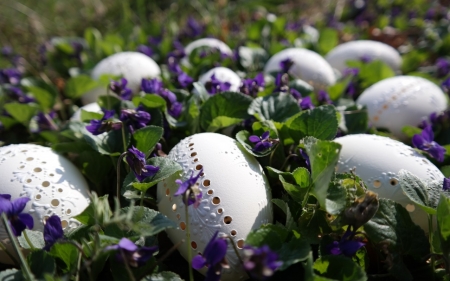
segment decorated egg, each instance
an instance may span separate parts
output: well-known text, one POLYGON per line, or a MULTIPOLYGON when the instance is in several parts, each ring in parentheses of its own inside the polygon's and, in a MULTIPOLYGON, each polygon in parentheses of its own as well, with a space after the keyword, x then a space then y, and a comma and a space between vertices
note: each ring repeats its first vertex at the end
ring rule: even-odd
POLYGON ((239 88, 241 84, 241 79, 235 72, 228 68, 224 67, 217 67, 210 70, 205 73, 199 78, 199 82, 203 84, 205 84, 209 81, 211 81, 211 77, 214 75, 216 80, 217 79, 221 82, 229 82, 231 85, 229 90, 232 91, 239 91, 239 88))
POLYGON ((94 102, 83 106, 76 111, 75 112, 70 119, 73 121, 81 121, 81 111, 83 110, 89 112, 102 113, 102 110, 98 103, 94 102))
MULTIPOLYGON (((23 212, 28 213, 33 217, 34 222, 34 226, 33 230, 43 231, 44 221, 49 217, 54 214, 58 215, 61 219, 63 230, 69 230, 77 227, 81 224, 72 218, 82 212, 89 205, 89 188, 87 183, 82 174, 74 164, 62 156, 54 152, 51 148, 32 144, 17 144, 0 147, 0 194, 10 194, 12 201, 20 197, 27 197, 31 199, 27 204, 23 212)), ((4 228, 0 226, 0 240, 5 239, 7 235, 4 228)))
POLYGON ((403 205, 409 213, 413 221, 424 229, 427 234, 428 231, 428 220, 427 215, 421 208, 417 206, 404 194, 399 182, 398 172, 404 168, 424 181, 431 180, 443 180, 444 176, 437 167, 411 147, 390 138, 381 136, 364 134, 356 134, 337 138, 334 141, 342 145, 337 168, 338 173, 348 172, 354 169, 355 173, 362 179, 370 190, 378 194, 380 198, 385 198, 393 200, 403 205))
POLYGON ((295 78, 304 80, 315 88, 320 89, 332 85, 336 82, 336 77, 332 68, 324 58, 317 53, 307 49, 301 48, 289 48, 279 52, 271 57, 266 64, 264 68, 264 72, 269 74, 283 71, 280 64, 283 60, 290 59, 293 63, 289 70, 289 74, 295 78))
POLYGON ((232 55, 233 57, 233 52, 229 46, 220 40, 213 38, 203 38, 194 41, 188 44, 184 49, 185 53, 186 53, 186 57, 181 60, 181 63, 185 65, 189 65, 188 58, 192 51, 193 51, 197 48, 207 47, 208 48, 214 48, 218 49, 221 53, 231 57, 232 55))
MULTIPOLYGON (((153 59, 139 52, 121 52, 112 55, 100 61, 93 69, 90 76, 94 79, 98 79, 103 75, 108 74, 116 76, 121 76, 127 80, 127 87, 131 89, 135 93, 139 92, 142 78, 152 78, 159 77, 161 73, 160 67, 157 64, 153 59)), ((96 89, 82 96, 82 102, 86 104, 98 101, 97 100, 98 96, 106 94, 106 88, 104 89, 96 89)))
POLYGON ((358 98, 356 103, 367 106, 369 121, 373 126, 387 129, 395 136, 401 139, 406 138, 402 132, 402 128, 407 125, 416 126, 420 124, 422 120, 427 119, 431 113, 444 111, 447 107, 447 98, 441 89, 433 83, 421 77, 409 76, 395 76, 378 82, 365 90, 358 98))
MULTIPOLYGON (((184 139, 171 150, 168 157, 182 165, 181 180, 186 181, 193 173, 195 177, 202 170, 198 183, 199 188, 203 195, 200 204, 196 209, 193 204, 188 207, 189 227, 187 226, 185 207, 181 197, 174 195, 179 186, 175 182, 181 175, 175 175, 159 183, 157 193, 159 211, 178 224, 178 228, 165 230, 174 244, 186 239, 186 232, 189 228, 191 236, 191 249, 194 256, 204 251, 205 247, 216 231, 219 231, 219 235, 228 235, 241 250, 246 237, 250 231, 258 228, 264 224, 272 222, 272 212, 270 188, 262 168, 256 158, 243 149, 235 139, 216 133, 202 133, 193 135, 184 139)), ((223 271, 221 280, 245 280, 247 277, 231 245, 228 242, 227 259, 231 267, 223 271)), ((183 257, 187 259, 187 246, 185 241, 178 249, 183 257)), ((199 272, 206 273, 206 267, 199 272)))
POLYGON ((325 57, 326 61, 334 68, 341 72, 348 67, 346 63, 347 61, 358 60, 365 58, 372 60, 381 60, 390 66, 395 72, 399 72, 402 64, 402 58, 396 49, 384 43, 370 40, 357 40, 344 43, 339 45, 330 51, 325 57))

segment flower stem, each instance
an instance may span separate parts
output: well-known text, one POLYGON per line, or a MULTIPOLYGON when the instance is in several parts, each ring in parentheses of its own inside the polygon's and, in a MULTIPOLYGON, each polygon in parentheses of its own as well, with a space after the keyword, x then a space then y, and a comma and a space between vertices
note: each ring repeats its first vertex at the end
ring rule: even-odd
POLYGON ((15 236, 12 231, 12 230, 8 221, 8 219, 5 213, 1 214, 2 221, 14 248, 19 258, 22 269, 26 280, 35 280, 34 276, 31 271, 21 251, 15 236))
MULTIPOLYGON (((429 235, 429 239, 430 247, 432 247, 432 243, 433 229, 433 215, 429 214, 428 215, 428 219, 429 235)), ((435 268, 435 256, 433 255, 431 255, 431 262, 430 260, 431 267, 433 271, 434 272, 435 268)), ((434 280, 434 274, 433 275, 432 280, 434 280)))
POLYGON ((26 230, 24 230, 23 233, 25 239, 30 247, 32 251, 36 249, 29 238, 29 237, 26 230))
POLYGON ((237 256, 242 266, 243 264, 244 266, 244 263, 240 255, 237 247, 232 238, 233 237, 231 237, 227 235, 226 237, 229 239, 237 256))
POLYGON ((82 252, 80 252, 78 257, 77 268, 75 279, 75 281, 79 281, 81 265, 82 258, 83 256, 82 252))
POLYGON ((124 124, 122 123, 121 129, 122 133, 122 137, 123 145, 124 152, 128 151, 127 150, 127 146, 126 142, 125 133, 124 124))
POLYGON ((187 243, 188 257, 189 275, 190 281, 194 281, 193 275, 192 262, 191 244, 190 233, 189 217, 188 210, 188 196, 186 196, 186 199, 184 203, 185 207, 186 223, 186 233, 187 243))
POLYGON ((18 265, 19 264, 17 260, 15 258, 8 250, 4 244, 0 241, 0 247, 9 257, 14 263, 14 264, 18 265))
POLYGON ((132 273, 130 268, 127 262, 127 259, 123 251, 121 249, 120 251, 121 255, 124 262, 125 267, 129 276, 129 280, 134 281, 135 281, 135 279, 133 273, 132 273))
POLYGON ((125 150, 119 157, 117 167, 116 166, 117 172, 117 195, 116 193, 117 198, 119 201, 120 203, 119 197, 120 199, 120 167, 121 167, 120 163, 121 163, 123 158, 127 153, 125 150))

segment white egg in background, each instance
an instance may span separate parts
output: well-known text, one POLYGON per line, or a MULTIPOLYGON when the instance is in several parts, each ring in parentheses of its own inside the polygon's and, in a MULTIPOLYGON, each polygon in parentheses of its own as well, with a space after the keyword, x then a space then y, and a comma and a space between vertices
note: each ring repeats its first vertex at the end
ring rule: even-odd
MULTIPOLYGON (((131 89, 135 93, 140 91, 141 80, 144 78, 155 78, 160 76, 161 70, 157 63, 151 58, 146 55, 139 52, 134 52, 128 51, 114 54, 103 59, 94 67, 91 73, 91 77, 94 79, 99 79, 102 75, 107 74, 117 76, 121 76, 128 81, 127 87, 131 89)), ((106 86, 105 89, 96 89, 87 93, 81 97, 83 104, 86 104, 96 102, 98 97, 101 95, 106 95, 106 86)))
POLYGON ((422 120, 427 120, 430 114, 444 111, 447 107, 447 98, 441 89, 433 83, 421 77, 409 76, 396 76, 379 81, 364 91, 357 99, 355 103, 367 106, 369 121, 375 127, 388 129, 395 137, 402 139, 406 137, 402 132, 402 128, 407 125, 416 126, 420 124, 422 120))
POLYGON ((75 121, 81 121, 81 111, 83 110, 89 112, 99 113, 103 113, 101 108, 98 103, 94 102, 83 106, 76 111, 75 112, 70 119, 70 120, 75 121))
POLYGON ((364 57, 370 58, 372 60, 381 60, 392 68, 395 72, 399 73, 402 63, 402 59, 398 51, 394 48, 384 43, 370 40, 357 40, 344 43, 337 46, 328 53, 325 57, 326 61, 334 68, 341 72, 348 67, 346 63, 348 61, 355 60, 359 60, 364 57))
POLYGON ((239 88, 241 84, 241 78, 232 70, 228 68, 224 67, 216 67, 206 72, 206 73, 200 76, 199 81, 201 83, 205 85, 209 80, 210 82, 212 75, 213 77, 214 74, 216 79, 222 82, 229 82, 231 85, 229 90, 232 91, 239 91, 239 88))
POLYGON ((233 56, 233 52, 229 46, 225 43, 218 39, 214 38, 202 38, 189 43, 189 44, 185 46, 184 50, 186 54, 186 58, 185 56, 181 61, 181 64, 188 66, 189 66, 189 62, 188 60, 189 56, 196 48, 203 47, 216 48, 220 50, 220 52, 229 56, 233 56))
MULTIPOLYGON (((203 173, 198 182, 203 195, 200 205, 196 210, 192 205, 188 207, 191 238, 191 247, 193 255, 203 252, 208 242, 216 231, 221 235, 229 235, 239 248, 243 248, 244 240, 250 231, 259 228, 262 224, 271 223, 273 218, 270 187, 262 168, 256 158, 243 149, 235 139, 216 133, 202 133, 193 135, 184 139, 171 150, 168 157, 181 165, 183 169, 181 176, 183 181, 190 177, 193 170, 195 175, 203 168, 203 173)), ((174 182, 180 175, 174 175, 158 184, 157 194, 159 211, 178 224, 178 228, 166 230, 173 243, 177 243, 186 238, 186 226, 185 207, 180 196, 173 196, 179 186, 174 182)), ((224 269, 222 276, 222 281, 233 280, 245 280, 247 277, 230 243, 228 243, 227 258, 230 265, 230 269, 224 269)), ((183 257, 187 259, 187 246, 185 241, 178 249, 183 257)), ((199 271, 205 274, 206 267, 199 271)))
MULTIPOLYGON (((21 197, 28 197, 31 199, 27 204, 23 212, 28 213, 33 217, 34 222, 34 226, 33 230, 43 231, 43 221, 47 218, 54 214, 58 215, 61 219, 63 227, 65 231, 78 227, 81 223, 71 218, 82 212, 89 205, 89 187, 84 177, 75 165, 67 159, 53 151, 51 148, 32 144, 17 144, 0 147, 0 194, 11 194, 11 200, 21 197)), ((0 240, 5 239, 7 235, 4 228, 0 226, 0 240)))
POLYGON ((302 48, 289 48, 279 52, 271 57, 267 62, 264 68, 264 73, 269 74, 275 72, 280 72, 281 70, 280 62, 289 58, 293 61, 293 64, 289 70, 289 74, 298 79, 302 79, 317 89, 323 89, 336 83, 336 77, 334 71, 326 60, 316 52, 302 48))
POLYGON ((444 176, 437 167, 411 147, 390 138, 381 136, 365 134, 357 134, 336 138, 334 141, 342 145, 337 168, 338 173, 348 172, 354 168, 356 173, 366 184, 368 189, 378 194, 380 198, 386 198, 391 199, 403 205, 411 215, 412 220, 428 233, 428 219, 426 213, 412 202, 403 192, 398 180, 398 174, 400 170, 405 169, 418 177, 422 180, 443 180, 444 176))

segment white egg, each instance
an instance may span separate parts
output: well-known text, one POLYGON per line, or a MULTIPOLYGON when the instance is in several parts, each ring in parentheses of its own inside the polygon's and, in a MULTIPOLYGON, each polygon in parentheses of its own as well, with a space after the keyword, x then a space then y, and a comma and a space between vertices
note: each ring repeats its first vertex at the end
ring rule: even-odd
MULTIPOLYGON (((168 157, 181 165, 183 169, 180 179, 185 180, 193 173, 197 176, 198 171, 203 169, 203 175, 198 179, 199 187, 203 194, 201 202, 197 209, 192 205, 188 208, 191 239, 191 248, 194 255, 203 252, 210 239, 217 230, 220 235, 230 235, 238 248, 243 248, 244 240, 250 231, 258 228, 264 224, 272 222, 272 212, 270 187, 262 168, 256 158, 243 149, 237 141, 224 135, 213 133, 202 133, 185 138, 171 150, 168 157)), ((186 224, 185 207, 180 196, 173 196, 179 186, 174 182, 180 175, 175 175, 158 184, 158 210, 177 223, 179 227, 175 229, 168 229, 167 234, 174 244, 186 238, 186 224)), ((228 242, 227 258, 230 264, 230 268, 223 271, 222 280, 243 280, 247 278, 231 245, 228 242)), ((187 246, 185 242, 178 249, 183 257, 187 259, 187 246)), ((203 268, 200 272, 205 273, 207 268, 203 268)))
POLYGON ((88 112, 101 113, 102 113, 102 110, 98 103, 94 102, 83 106, 76 111, 72 116, 70 119, 70 120, 75 121, 81 121, 81 111, 83 110, 88 112))
MULTIPOLYGON (((34 222, 34 226, 33 230, 43 231, 44 220, 54 214, 58 215, 61 219, 63 228, 67 230, 73 229, 79 226, 79 222, 72 218, 82 212, 89 205, 89 188, 87 183, 82 174, 74 164, 64 157, 54 152, 51 148, 32 144, 17 144, 0 147, 0 194, 10 194, 12 200, 22 197, 27 197, 31 199, 27 204, 23 212, 28 213, 33 217, 34 222)), ((0 240, 5 239, 7 236, 3 227, 0 227, 0 240)))
POLYGON ((416 126, 420 124, 422 120, 427 119, 430 114, 434 112, 443 112, 447 107, 447 98, 441 89, 433 83, 421 77, 409 76, 395 76, 378 82, 365 90, 358 98, 356 103, 367 106, 369 121, 373 126, 388 129, 395 136, 401 139, 406 138, 402 132, 402 128, 407 125, 416 126))
POLYGON ((428 230, 428 221, 426 213, 412 202, 403 192, 398 180, 398 174, 400 170, 405 169, 423 180, 443 180, 444 176, 437 167, 426 158, 410 147, 401 142, 386 137, 364 134, 357 134, 353 135, 349 135, 335 139, 334 141, 341 144, 342 148, 337 168, 338 173, 348 172, 355 168, 355 173, 365 182, 369 190, 378 193, 379 197, 391 199, 403 205, 410 214, 413 221, 424 229, 427 234, 428 230))
POLYGON ((194 41, 188 44, 184 49, 186 56, 181 61, 182 64, 188 66, 189 64, 188 58, 191 53, 197 48, 202 47, 216 48, 220 50, 220 52, 227 55, 231 57, 233 54, 233 52, 229 46, 220 40, 213 38, 203 38, 194 41))
MULTIPOLYGON (((131 89, 135 93, 140 91, 141 80, 144 78, 155 78, 160 76, 161 70, 157 63, 151 58, 139 52, 127 52, 122 52, 114 54, 100 61, 93 69, 90 76, 94 79, 99 79, 102 75, 107 74, 124 77, 128 82, 127 87, 131 89)), ((80 98, 84 104, 92 103, 97 101, 98 96, 102 95, 106 95, 106 89, 98 89, 91 91, 80 98)))
POLYGON ((232 91, 239 91, 239 88, 241 84, 241 79, 235 72, 228 68, 224 67, 216 67, 206 72, 206 73, 200 76, 199 81, 201 83, 205 85, 209 80, 210 82, 212 75, 213 77, 214 74, 216 79, 222 82, 229 82, 231 85, 229 90, 232 91))
POLYGON ((289 48, 279 52, 271 57, 265 65, 264 72, 268 74, 281 71, 280 62, 284 60, 289 59, 293 61, 293 64, 289 70, 289 74, 298 79, 302 79, 317 89, 321 89, 331 85, 335 84, 336 80, 335 74, 332 68, 326 60, 316 52, 302 48, 289 48))
POLYGON ((372 60, 381 60, 390 66, 395 72, 399 72, 402 64, 402 58, 397 50, 389 45, 381 42, 368 40, 357 40, 344 43, 331 50, 325 57, 325 58, 332 67, 342 72, 347 67, 346 62, 352 60, 359 60, 364 57, 370 58, 372 60))

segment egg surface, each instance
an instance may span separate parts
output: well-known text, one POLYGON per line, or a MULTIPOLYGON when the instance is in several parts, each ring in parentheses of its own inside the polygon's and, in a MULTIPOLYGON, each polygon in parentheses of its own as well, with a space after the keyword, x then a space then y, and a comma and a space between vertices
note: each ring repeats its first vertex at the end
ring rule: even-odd
POLYGON ((363 58, 367 58, 371 60, 381 60, 391 67, 395 72, 399 72, 402 64, 402 59, 398 51, 389 45, 381 42, 369 40, 357 40, 344 43, 339 45, 330 51, 325 57, 326 61, 334 68, 341 72, 349 66, 345 65, 347 61, 355 60, 359 60, 363 58))
MULTIPOLYGON (((160 76, 161 72, 160 68, 156 62, 151 58, 139 52, 133 52, 129 51, 127 52, 120 52, 107 57, 100 61, 93 69, 91 73, 91 78, 98 80, 103 74, 108 74, 116 76, 121 76, 127 80, 127 87, 131 89, 135 93, 140 91, 141 80, 144 78, 155 78, 160 76)), ((106 88, 104 89, 96 89, 84 95, 81 99, 84 104, 92 103, 97 101, 98 96, 102 95, 106 95, 106 88)))
POLYGON ((214 74, 216 79, 222 82, 227 82, 231 83, 229 91, 239 91, 239 88, 241 84, 241 79, 235 72, 228 68, 224 67, 217 67, 210 70, 205 73, 199 78, 199 82, 203 84, 205 84, 209 81, 214 74))
MULTIPOLYGON (((171 150, 168 157, 177 162, 182 166, 181 180, 184 181, 190 177, 193 171, 195 177, 203 168, 203 172, 198 181, 199 188, 203 195, 199 207, 195 209, 193 205, 188 207, 189 221, 189 227, 191 235, 191 247, 193 256, 203 252, 209 241, 215 232, 219 230, 219 235, 229 235, 240 249, 244 244, 244 240, 250 231, 258 228, 264 224, 272 222, 272 211, 270 187, 262 168, 256 158, 243 149, 235 139, 216 133, 199 133, 184 139, 171 150)), ((177 223, 179 228, 166 230, 173 243, 177 243, 186 238, 186 221, 185 206, 180 196, 173 196, 179 186, 174 182, 181 177, 176 174, 158 184, 157 194, 159 211, 177 223)), ((243 280, 247 278, 232 247, 228 242, 227 259, 231 267, 223 271, 222 280, 243 280)), ((187 259, 187 246, 185 241, 178 249, 183 257, 187 259)), ((205 274, 206 267, 199 271, 205 274)))
POLYGON ((441 89, 433 83, 421 77, 409 76, 396 76, 379 81, 364 91, 358 98, 356 103, 367 106, 369 121, 373 126, 387 129, 395 136, 404 140, 405 136, 402 132, 402 128, 407 125, 416 126, 420 124, 422 120, 427 119, 430 114, 444 111, 447 107, 447 98, 441 89))
MULTIPOLYGON (((44 221, 53 214, 57 215, 61 218, 63 229, 68 230, 78 227, 81 223, 71 218, 82 212, 89 205, 89 188, 87 183, 82 174, 74 164, 62 156, 54 152, 51 148, 32 144, 17 144, 0 147, 0 194, 10 194, 12 200, 22 197, 27 197, 31 199, 27 204, 23 212, 28 213, 33 217, 34 222, 34 226, 33 230, 43 231, 44 221)), ((5 239, 7 235, 4 228, 0 226, 0 240, 5 239)))
POLYGON ((378 193, 380 198, 384 198, 391 199, 403 205, 410 214, 413 221, 424 229, 427 234, 428 231, 428 221, 427 214, 419 207, 414 204, 403 192, 399 182, 398 174, 400 170, 404 169, 419 177, 422 181, 431 180, 443 180, 444 176, 439 169, 426 158, 411 147, 390 138, 380 136, 364 134, 357 134, 336 138, 334 141, 342 145, 337 168, 338 173, 348 172, 355 168, 355 173, 365 182, 369 190, 378 193))
POLYGON ((302 48, 289 48, 279 52, 271 57, 267 62, 264 68, 264 72, 268 74, 273 73, 280 72, 282 69, 280 65, 281 61, 288 59, 293 60, 293 64, 289 70, 289 74, 295 78, 304 80, 315 88, 320 89, 335 84, 336 80, 335 74, 332 68, 326 60, 316 52, 302 48))

